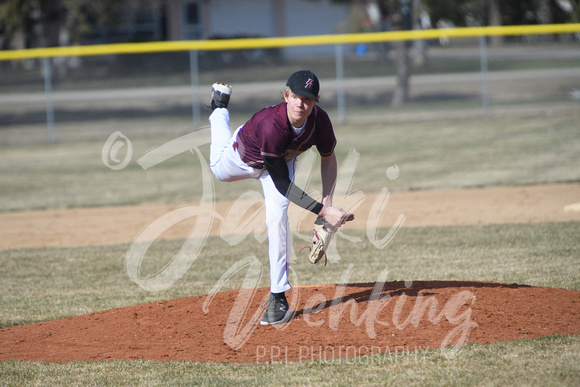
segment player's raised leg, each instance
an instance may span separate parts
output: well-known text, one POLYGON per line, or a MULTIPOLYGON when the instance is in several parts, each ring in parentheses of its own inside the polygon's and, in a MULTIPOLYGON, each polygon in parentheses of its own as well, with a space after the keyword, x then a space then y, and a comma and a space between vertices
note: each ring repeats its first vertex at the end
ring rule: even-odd
POLYGON ((220 83, 214 83, 212 86, 212 98, 211 103, 212 113, 209 118, 211 129, 210 163, 210 167, 215 166, 220 159, 223 153, 230 141, 232 135, 229 123, 229 112, 227 108, 232 91, 232 87, 226 84, 220 83))

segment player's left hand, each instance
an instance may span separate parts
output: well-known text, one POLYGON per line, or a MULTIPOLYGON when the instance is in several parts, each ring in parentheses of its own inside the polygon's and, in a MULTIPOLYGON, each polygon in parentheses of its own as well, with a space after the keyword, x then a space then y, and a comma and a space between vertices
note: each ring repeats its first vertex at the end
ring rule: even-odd
POLYGON ((339 207, 324 206, 323 209, 319 215, 320 216, 333 228, 338 228, 345 224, 346 222, 354 220, 354 214, 345 212, 346 211, 339 207))

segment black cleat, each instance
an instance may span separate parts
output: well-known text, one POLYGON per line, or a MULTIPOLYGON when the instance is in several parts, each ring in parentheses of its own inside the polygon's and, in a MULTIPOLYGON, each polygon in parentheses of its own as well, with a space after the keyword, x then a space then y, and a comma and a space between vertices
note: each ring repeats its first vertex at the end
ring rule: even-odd
POLYGON ((212 86, 212 96, 211 107, 212 111, 218 108, 227 108, 230 98, 232 91, 232 87, 226 84, 220 83, 214 83, 212 86))
POLYGON ((291 321, 292 315, 287 300, 284 293, 271 293, 267 308, 261 321, 261 325, 281 324, 291 321))

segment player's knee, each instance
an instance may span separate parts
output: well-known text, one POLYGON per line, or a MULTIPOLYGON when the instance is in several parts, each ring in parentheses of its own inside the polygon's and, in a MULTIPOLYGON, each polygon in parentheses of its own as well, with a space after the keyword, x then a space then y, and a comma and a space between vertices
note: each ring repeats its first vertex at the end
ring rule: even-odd
POLYGON ((273 230, 278 229, 284 225, 285 227, 288 222, 287 210, 274 211, 270 211, 266 210, 266 225, 269 230, 273 230))

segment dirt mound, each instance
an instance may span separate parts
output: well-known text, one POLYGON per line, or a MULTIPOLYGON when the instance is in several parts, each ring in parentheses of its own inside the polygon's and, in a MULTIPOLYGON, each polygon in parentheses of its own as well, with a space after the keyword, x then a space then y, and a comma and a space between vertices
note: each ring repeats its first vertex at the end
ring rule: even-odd
POLYGON ((277 326, 260 326, 263 300, 268 296, 268 288, 227 291, 208 296, 199 296, 127 307, 40 323, 11 327, 0 330, 0 360, 19 360, 65 362, 76 360, 132 359, 248 362, 304 361, 314 359, 331 360, 341 358, 355 359, 365 355, 381 353, 416 353, 428 348, 439 348, 448 344, 445 352, 451 356, 467 342, 490 343, 496 341, 515 339, 528 339, 557 334, 580 335, 580 291, 483 282, 395 282, 296 287, 289 294, 289 300, 296 315, 290 323, 277 326))

